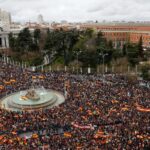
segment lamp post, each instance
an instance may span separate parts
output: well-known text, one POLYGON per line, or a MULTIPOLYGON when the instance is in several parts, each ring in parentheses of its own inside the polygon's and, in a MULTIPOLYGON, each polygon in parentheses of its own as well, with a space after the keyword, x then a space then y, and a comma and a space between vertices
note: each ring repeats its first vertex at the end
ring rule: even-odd
POLYGON ((101 53, 98 53, 98 73, 100 73, 100 63, 101 53))
POLYGON ((50 57, 51 61, 50 60, 51 67, 51 71, 53 68, 53 59, 56 53, 57 53, 54 49, 54 52, 53 50, 50 57))
POLYGON ((103 60, 103 75, 104 77, 105 69, 104 63, 105 61, 105 56, 109 55, 106 53, 107 54, 101 53, 99 53, 99 56, 102 56, 103 60))
POLYGON ((79 70, 79 63, 78 59, 79 55, 82 51, 75 51, 75 53, 77 56, 77 76, 79 71, 78 68, 79 70))

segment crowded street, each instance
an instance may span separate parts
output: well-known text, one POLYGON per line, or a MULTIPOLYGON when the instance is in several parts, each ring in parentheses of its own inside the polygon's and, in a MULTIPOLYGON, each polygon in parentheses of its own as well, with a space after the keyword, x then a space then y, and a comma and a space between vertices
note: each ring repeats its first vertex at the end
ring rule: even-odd
MULTIPOLYGON (((51 108, 35 110, 36 111, 11 111, 5 108, 5 106, 1 106, 0 111, 0 149, 13 150, 43 150, 98 150, 148 150, 150 147, 150 88, 145 86, 141 86, 139 81, 135 79, 134 81, 128 80, 127 76, 114 74, 108 74, 103 77, 102 75, 92 74, 78 74, 78 75, 67 72, 59 71, 56 72, 52 71, 45 71, 34 72, 15 66, 1 62, 0 63, 1 68, 0 73, 0 99, 10 94, 20 91, 29 89, 32 85, 33 79, 37 79, 39 86, 42 86, 47 89, 52 89, 62 93, 65 97, 65 102, 58 106, 51 108), (27 136, 29 132, 29 136, 27 136)), ((144 80, 145 84, 150 84, 144 80)))

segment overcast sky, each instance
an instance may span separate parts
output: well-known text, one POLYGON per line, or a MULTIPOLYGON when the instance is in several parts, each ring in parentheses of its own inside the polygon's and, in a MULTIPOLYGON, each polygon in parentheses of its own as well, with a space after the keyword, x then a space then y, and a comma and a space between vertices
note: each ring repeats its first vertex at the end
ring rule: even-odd
POLYGON ((79 21, 96 20, 100 21, 104 20, 111 21, 118 20, 123 21, 121 20, 132 21, 150 21, 150 0, 0 0, 0 8, 7 11, 11 12, 13 21, 36 21, 37 19, 38 14, 42 14, 45 20, 48 21, 58 21, 63 20, 72 21, 79 21))

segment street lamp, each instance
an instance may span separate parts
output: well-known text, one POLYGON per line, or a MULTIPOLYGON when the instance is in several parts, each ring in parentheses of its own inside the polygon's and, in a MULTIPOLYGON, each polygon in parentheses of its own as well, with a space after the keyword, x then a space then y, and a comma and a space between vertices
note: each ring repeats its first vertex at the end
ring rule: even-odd
POLYGON ((78 68, 79 70, 79 63, 78 59, 79 55, 82 51, 76 51, 74 52, 77 56, 77 76, 79 71, 78 68))
POLYGON ((103 75, 104 77, 105 69, 104 63, 105 61, 105 56, 108 56, 107 52, 106 54, 102 53, 99 53, 99 56, 102 56, 103 60, 103 75))

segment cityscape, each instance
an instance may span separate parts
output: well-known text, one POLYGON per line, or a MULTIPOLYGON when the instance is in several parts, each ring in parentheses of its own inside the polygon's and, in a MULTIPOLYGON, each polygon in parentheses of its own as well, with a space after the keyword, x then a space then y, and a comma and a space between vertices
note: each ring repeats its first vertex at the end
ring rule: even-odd
POLYGON ((3 30, 3 33, 1 30, 1 36, 0 47, 3 48, 9 48, 8 35, 11 31, 14 35, 19 34, 19 32, 25 28, 30 28, 31 32, 35 29, 47 29, 54 30, 62 28, 62 29, 67 30, 75 29, 80 30, 84 30, 89 28, 93 29, 97 32, 102 31, 107 40, 112 40, 115 46, 115 47, 120 46, 122 47, 125 42, 129 41, 133 43, 138 43, 139 40, 142 35, 143 41, 143 46, 148 48, 149 46, 150 48, 150 21, 144 21, 142 22, 138 21, 137 22, 115 21, 110 22, 104 21, 100 22, 96 21, 77 22, 73 23, 74 22, 68 22, 65 20, 63 20, 59 22, 51 22, 51 23, 44 21, 44 19, 43 15, 39 14, 37 17, 37 21, 35 22, 30 21, 25 23, 13 22, 13 20, 11 20, 11 13, 3 10, 1 10, 0 13, 0 25, 3 30))
POLYGON ((77 1, 57 0, 52 2, 47 0, 31 1, 21 1, 15 0, 13 3, 9 0, 0 2, 0 149, 9 150, 103 150, 150 150, 150 17, 149 7, 150 3, 148 0, 134 0, 128 1, 117 0, 113 3, 109 0, 77 1))

